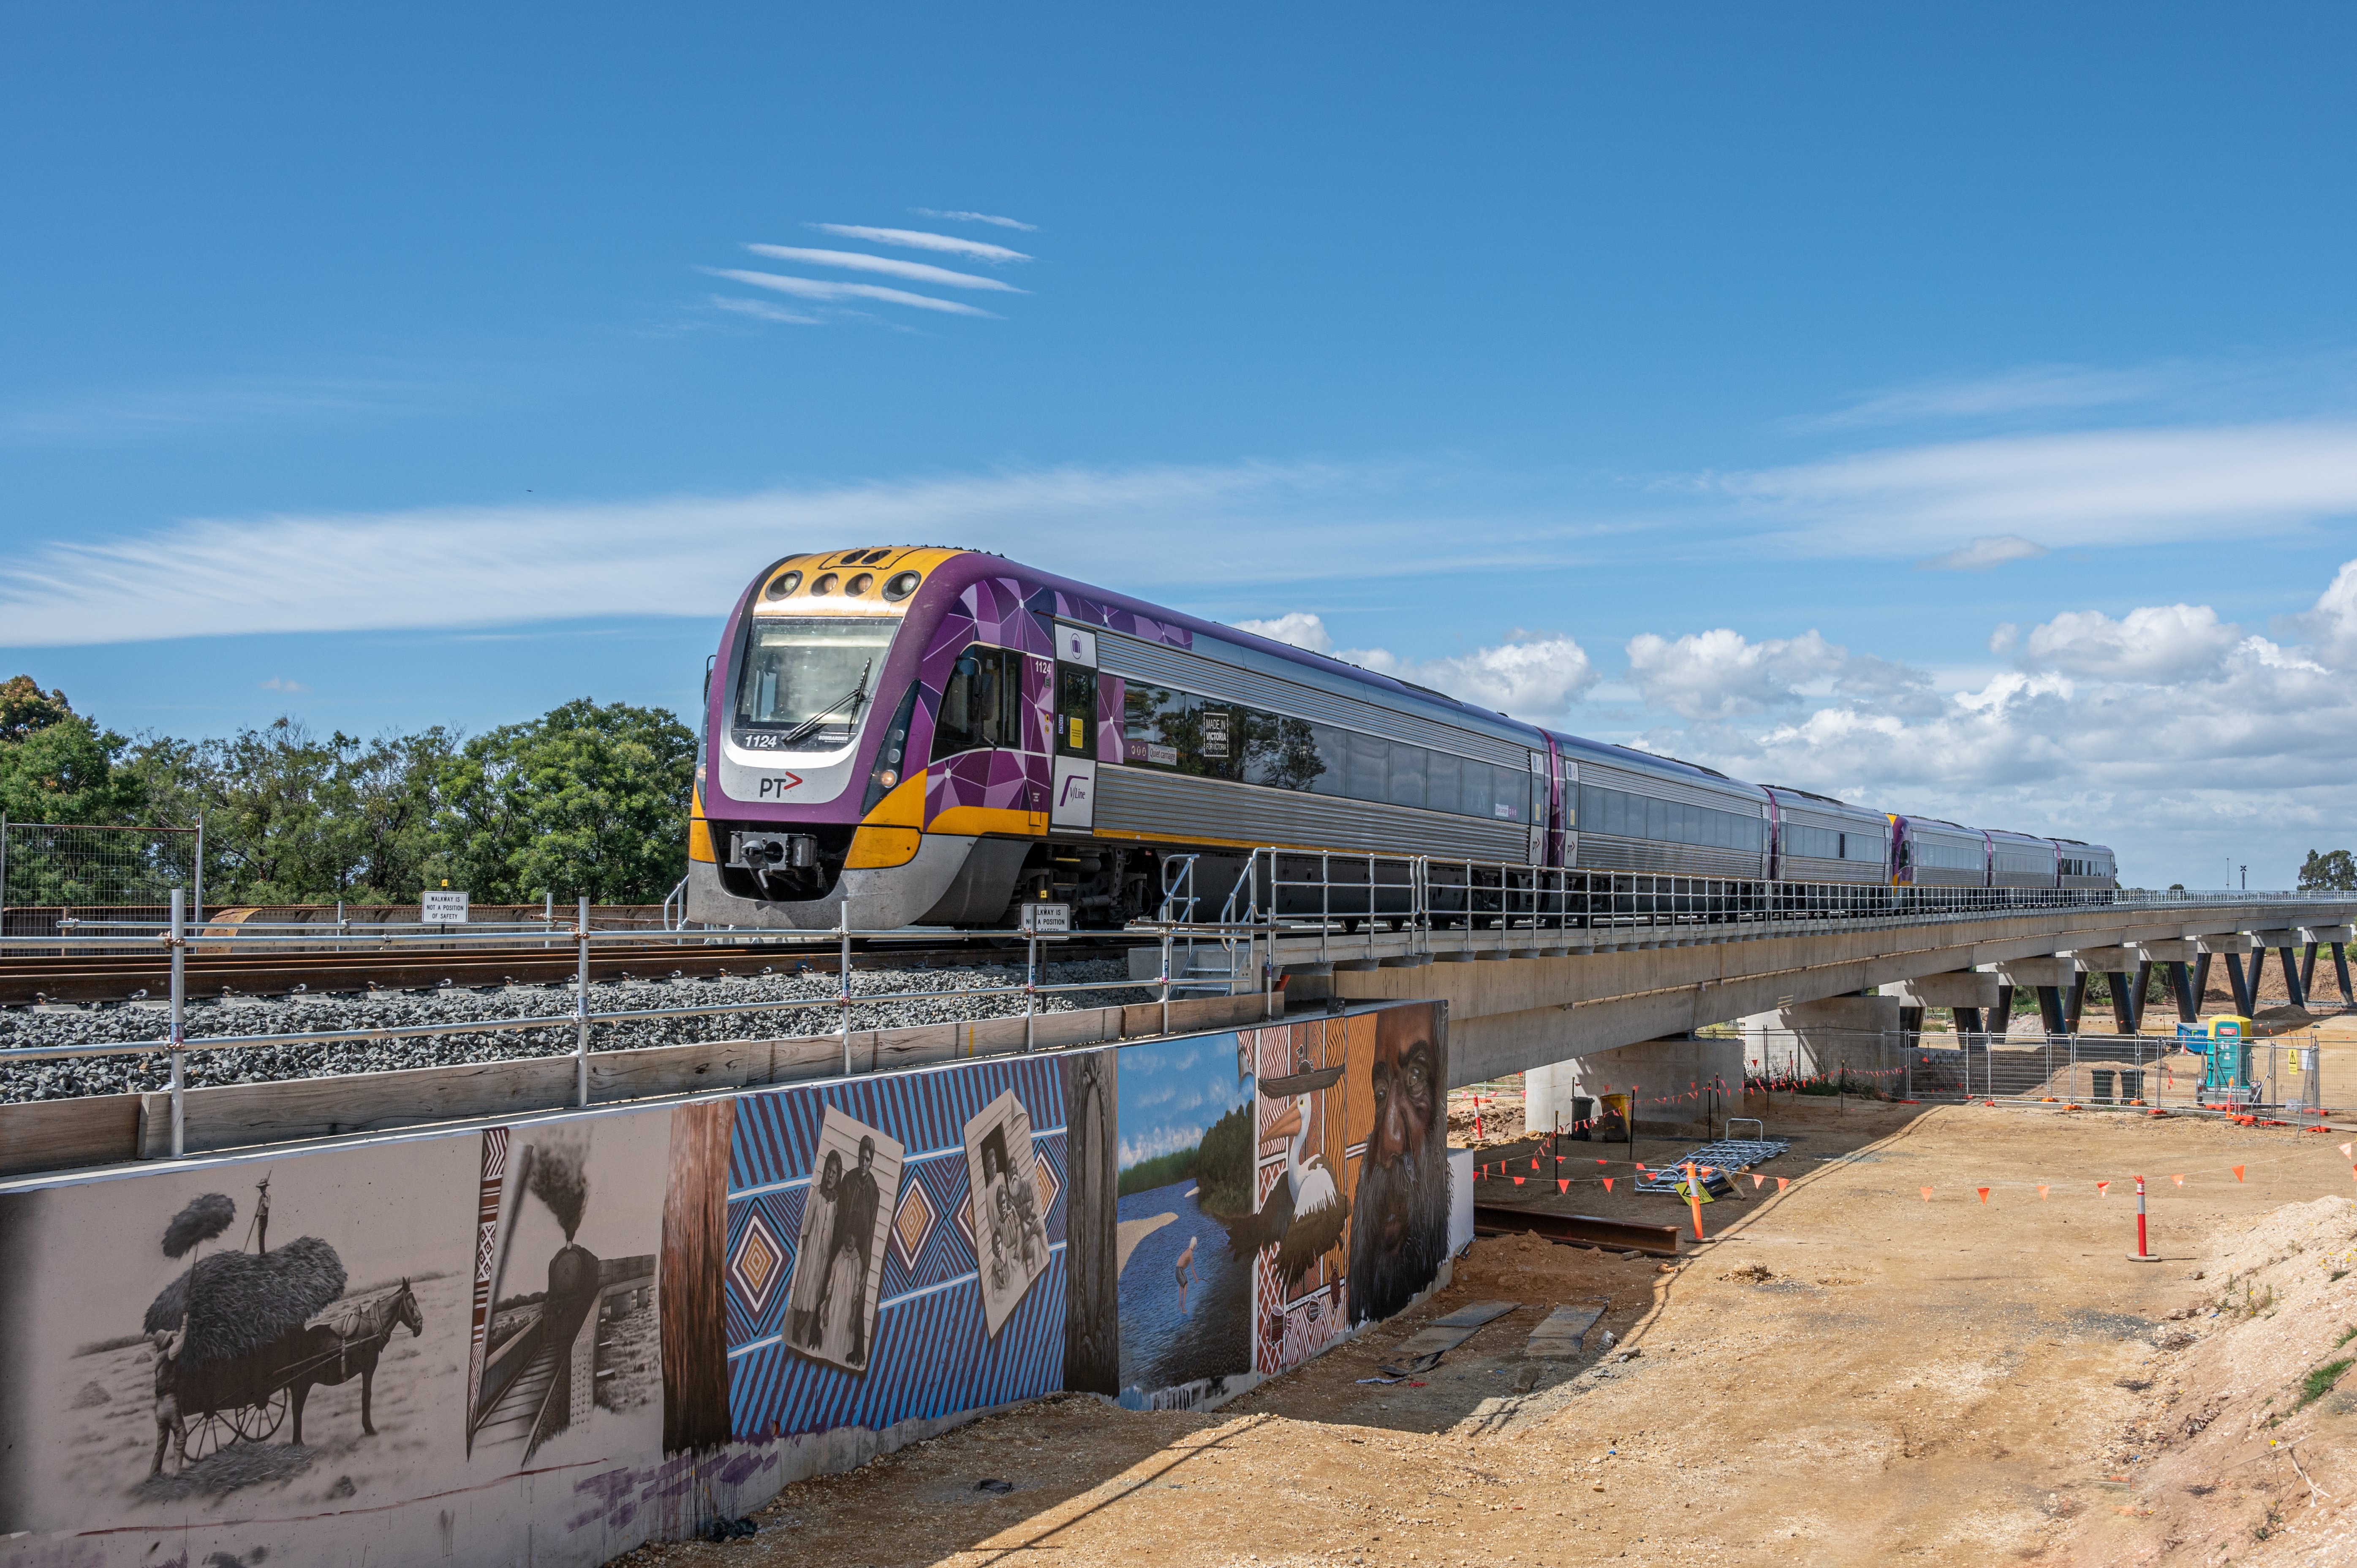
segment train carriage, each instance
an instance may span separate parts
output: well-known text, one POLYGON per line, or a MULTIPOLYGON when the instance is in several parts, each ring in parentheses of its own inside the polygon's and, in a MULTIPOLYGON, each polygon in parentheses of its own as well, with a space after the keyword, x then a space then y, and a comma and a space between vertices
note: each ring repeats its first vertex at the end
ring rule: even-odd
MULTIPOLYGON (((1067 901, 1083 925, 1117 926, 1159 907, 1172 855, 1191 856, 1196 914, 1213 918, 1252 849, 1275 847, 1299 873, 1334 880, 1350 855, 1428 856, 1436 882, 1466 883, 1462 911, 1485 908, 1470 890, 1555 870, 1567 911, 1729 913, 1763 907, 1777 871, 1776 801, 1769 790, 1670 758, 1552 733, 1391 677, 976 552, 886 546, 786 556, 758 576, 739 598, 708 675, 690 842, 687 917, 716 925, 799 929, 1008 924, 1024 900, 1067 901)), ((1868 864, 1860 852, 1797 857, 1811 876, 1836 884, 1860 879, 1868 864)), ((1301 908, 1381 915, 1405 908, 1403 889, 1370 889, 1354 912, 1322 893, 1301 908)), ((1872 815, 1792 792, 1796 820, 1871 822, 1872 815)), ((1944 843, 1948 824, 1927 824, 1925 845, 1944 843)))
POLYGON ((1892 884, 1921 888, 1988 888, 1988 842, 1983 832, 1937 819, 1893 814, 1889 819, 1893 828, 1892 884))
POLYGON ((2058 858, 2055 841, 2003 830, 1984 830, 1988 847, 1989 886, 1994 888, 2050 891, 2058 887, 2058 858))

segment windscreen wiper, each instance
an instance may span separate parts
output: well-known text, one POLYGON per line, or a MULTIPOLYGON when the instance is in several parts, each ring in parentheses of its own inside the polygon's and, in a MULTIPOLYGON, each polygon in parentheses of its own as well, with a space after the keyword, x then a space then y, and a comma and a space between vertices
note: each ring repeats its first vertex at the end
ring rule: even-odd
POLYGON ((775 743, 780 747, 790 746, 817 731, 830 715, 848 704, 852 712, 845 715, 846 724, 856 719, 857 709, 866 699, 867 683, 873 669, 872 657, 864 669, 861 678, 853 690, 817 711, 775 743))

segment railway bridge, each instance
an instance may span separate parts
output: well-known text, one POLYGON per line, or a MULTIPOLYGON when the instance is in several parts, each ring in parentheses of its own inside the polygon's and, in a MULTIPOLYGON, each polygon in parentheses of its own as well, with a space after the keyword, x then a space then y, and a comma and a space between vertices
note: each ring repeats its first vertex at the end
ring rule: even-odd
POLYGON ((2282 965, 2296 1002, 2315 986, 2351 1001, 2347 952, 2357 897, 2263 896, 2196 901, 2176 897, 2093 904, 1867 918, 1668 922, 1564 929, 1503 922, 1438 930, 1361 929, 1277 936, 1273 955, 1295 1005, 1325 994, 1351 1000, 1443 999, 1449 1004, 1451 1078, 1458 1086, 1523 1071, 1538 1118, 1595 1084, 1666 1083, 1740 1073, 1739 1042, 1682 1038, 1701 1026, 1738 1021, 1791 1033, 1804 1065, 1843 1059, 1870 1069, 1930 1008, 1954 1008, 1959 1029, 2002 1028, 2017 990, 2035 988, 2050 1033, 2073 1032, 2091 975, 2109 974, 2120 1023, 2133 1028, 2147 975, 2159 968, 2186 1018, 2220 960, 2245 1015, 2269 956, 2282 965))

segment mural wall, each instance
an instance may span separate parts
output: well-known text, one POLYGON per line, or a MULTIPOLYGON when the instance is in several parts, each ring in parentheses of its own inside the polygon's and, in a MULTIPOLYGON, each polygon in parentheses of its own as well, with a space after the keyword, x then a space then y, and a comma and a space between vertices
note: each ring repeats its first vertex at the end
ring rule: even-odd
POLYGON ((1448 1254, 1449 1185, 1445 1131, 1446 1035, 1438 1005, 1410 1004, 1217 1036, 1123 1048, 1119 1053, 1118 1245, 1121 1402, 1134 1408, 1197 1408, 1298 1364, 1363 1323, 1394 1315, 1433 1284, 1448 1254))
POLYGON ((726 1332, 731 1435, 764 1439, 852 1426, 871 1429, 1029 1398, 1062 1388, 1066 1311, 1062 1266, 1066 1214, 1063 1066, 1046 1056, 747 1095, 738 1101, 727 1184, 726 1332))
POLYGON ((0 1564, 512 1562, 589 1564, 757 1506, 788 1478, 847 1466, 981 1411, 1069 1388, 1166 1407, 1211 1403, 1299 1360, 1429 1287, 1447 1255, 1448 1187, 1440 1136, 1446 1047, 1437 1007, 1412 1004, 1232 1034, 995 1061, 307 1151, 141 1167, 0 1193, 0 1564))

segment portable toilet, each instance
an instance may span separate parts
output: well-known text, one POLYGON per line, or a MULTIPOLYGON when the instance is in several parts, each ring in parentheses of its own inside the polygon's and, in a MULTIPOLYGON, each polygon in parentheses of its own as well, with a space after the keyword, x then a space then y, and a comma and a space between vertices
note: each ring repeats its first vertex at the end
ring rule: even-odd
POLYGON ((2225 1014, 2179 1026, 2179 1042, 2188 1049, 2205 1053, 2207 1058, 2199 1098, 2201 1102, 2249 1103, 2256 1098, 2251 1072, 2251 1039, 2255 1030, 2250 1017, 2225 1014))

